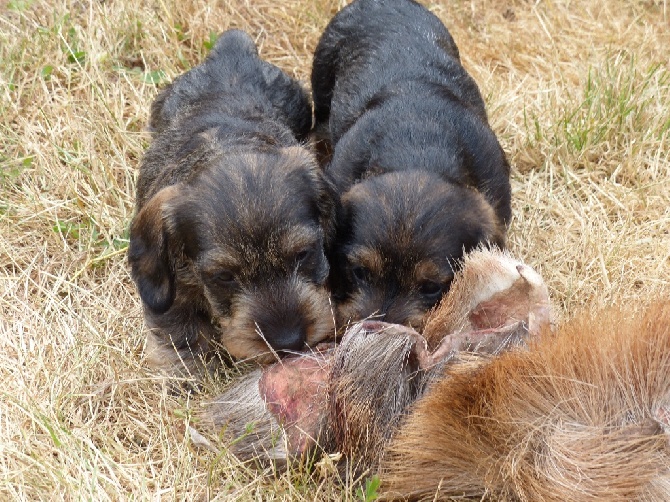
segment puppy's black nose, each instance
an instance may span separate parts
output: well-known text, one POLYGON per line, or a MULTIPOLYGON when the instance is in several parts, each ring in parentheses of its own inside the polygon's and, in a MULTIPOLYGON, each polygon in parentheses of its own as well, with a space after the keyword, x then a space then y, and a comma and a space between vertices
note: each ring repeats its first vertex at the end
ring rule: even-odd
POLYGON ((305 345, 305 329, 300 322, 291 322, 281 325, 274 323, 265 327, 260 326, 261 330, 265 339, 274 350, 281 351, 285 350, 290 351, 302 350, 305 345))
POLYGON ((268 335, 268 341, 272 347, 274 349, 278 351, 298 351, 304 348, 305 342, 305 336, 303 328, 293 327, 276 330, 276 331, 268 335))

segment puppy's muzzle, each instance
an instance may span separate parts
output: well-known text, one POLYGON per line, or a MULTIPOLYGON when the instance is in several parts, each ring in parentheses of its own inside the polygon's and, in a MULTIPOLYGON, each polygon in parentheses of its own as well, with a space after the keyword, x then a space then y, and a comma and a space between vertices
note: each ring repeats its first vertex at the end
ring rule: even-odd
POLYGON ((309 298, 316 296, 313 286, 300 280, 295 276, 283 283, 279 282, 257 291, 250 301, 253 305, 248 314, 254 321, 259 334, 270 348, 278 352, 302 350, 308 341, 309 333, 311 326, 318 317, 314 311, 315 304, 309 298))
POLYGON ((293 351, 299 351, 303 349, 306 343, 307 335, 307 330, 303 323, 297 318, 286 318, 282 319, 276 319, 272 322, 265 325, 261 324, 258 325, 259 329, 266 341, 272 349, 278 352, 293 351))
POLYGON ((301 279, 296 274, 287 279, 281 280, 276 278, 246 291, 236 300, 233 317, 223 341, 232 356, 240 359, 257 358, 261 360, 272 361, 278 356, 305 350, 334 336, 334 323, 327 290, 321 285, 301 279))

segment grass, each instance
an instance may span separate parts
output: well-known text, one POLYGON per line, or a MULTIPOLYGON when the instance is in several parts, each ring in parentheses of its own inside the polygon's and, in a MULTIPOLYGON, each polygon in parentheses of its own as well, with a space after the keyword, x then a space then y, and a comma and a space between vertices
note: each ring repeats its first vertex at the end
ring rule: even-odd
MULTIPOLYGON (((173 500, 214 498, 222 500, 373 500, 377 480, 359 486, 335 484, 326 461, 312 474, 299 468, 262 474, 226 453, 193 448, 186 432, 198 400, 170 397, 159 379, 144 368, 141 306, 129 276, 125 258, 138 163, 150 139, 144 129, 151 101, 162 84, 202 60, 217 33, 230 27, 243 28, 256 37, 262 56, 307 82, 312 53, 321 30, 343 2, 322 0, 280 2, 155 0, 150 2, 9 0, 0 3, 0 500, 173 500)), ((538 269, 548 283, 559 322, 580 310, 618 301, 635 306, 670 292, 670 68, 667 60, 669 7, 666 1, 516 0, 453 0, 428 6, 447 23, 462 52, 462 60, 485 94, 491 122, 513 165, 514 218, 508 240, 513 253, 538 269)))

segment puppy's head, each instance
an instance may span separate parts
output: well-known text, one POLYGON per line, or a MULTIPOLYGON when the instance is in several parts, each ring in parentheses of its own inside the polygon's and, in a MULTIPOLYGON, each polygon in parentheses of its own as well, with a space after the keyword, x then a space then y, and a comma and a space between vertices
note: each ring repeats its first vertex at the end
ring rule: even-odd
POLYGON ((332 335, 333 323, 328 294, 325 287, 329 266, 324 254, 324 248, 334 229, 331 192, 316 167, 314 159, 302 148, 292 146, 267 153, 246 153, 222 155, 209 160, 189 181, 161 189, 139 212, 132 223, 129 256, 132 274, 144 303, 153 314, 159 315, 173 308, 188 310, 195 300, 179 293, 196 287, 208 304, 212 320, 220 324, 223 344, 233 356, 240 359, 255 358, 269 362, 280 352, 298 350, 318 343, 332 335))
POLYGON ((332 278, 333 285, 338 301, 338 325, 375 315, 380 316, 384 321, 422 328, 427 311, 434 307, 448 289, 463 253, 485 242, 504 247, 504 227, 497 218, 493 209, 481 194, 473 189, 445 182, 436 174, 420 171, 402 171, 370 178, 356 185, 343 196, 332 278))

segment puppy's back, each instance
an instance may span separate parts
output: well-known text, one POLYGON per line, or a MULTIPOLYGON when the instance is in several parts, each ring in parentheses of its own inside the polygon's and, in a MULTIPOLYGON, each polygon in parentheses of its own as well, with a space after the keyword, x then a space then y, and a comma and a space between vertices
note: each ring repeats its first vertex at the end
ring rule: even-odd
POLYGON ((364 110, 384 98, 384 93, 395 93, 393 84, 413 80, 433 83, 448 88, 457 99, 476 110, 481 117, 486 118, 485 106, 476 84, 462 67, 458 49, 450 33, 439 19, 424 7, 412 0, 359 0, 347 6, 330 21, 315 51, 312 84, 317 124, 327 120, 330 112, 336 115, 330 122, 332 139, 335 143, 364 110))
POLYGON ((204 62, 178 77, 157 96, 151 107, 150 128, 154 133, 153 141, 143 159, 138 180, 136 205, 138 210, 154 195, 164 187, 190 178, 215 158, 225 153, 264 152, 276 152, 279 148, 296 146, 307 137, 311 124, 311 105, 307 94, 298 81, 291 78, 280 69, 260 58, 253 40, 241 30, 231 30, 222 34, 204 62))
POLYGON ((312 79, 316 123, 314 128, 321 133, 326 130, 333 147, 332 159, 327 168, 339 191, 345 192, 358 181, 391 171, 422 170, 434 172, 447 182, 471 186, 481 192, 495 209, 498 219, 507 226, 511 217, 510 165, 488 121, 484 101, 476 83, 461 64, 458 50, 447 28, 434 14, 413 0, 356 0, 337 14, 325 29, 315 52, 312 79))
POLYGON ((174 124, 179 116, 196 108, 208 111, 216 109, 232 114, 255 108, 263 109, 266 116, 284 121, 299 139, 305 139, 311 125, 311 107, 306 93, 299 83, 289 77, 277 67, 260 59, 255 44, 249 35, 240 30, 229 30, 220 36, 211 52, 203 63, 175 79, 154 101, 151 108, 150 129, 159 133, 174 124))

